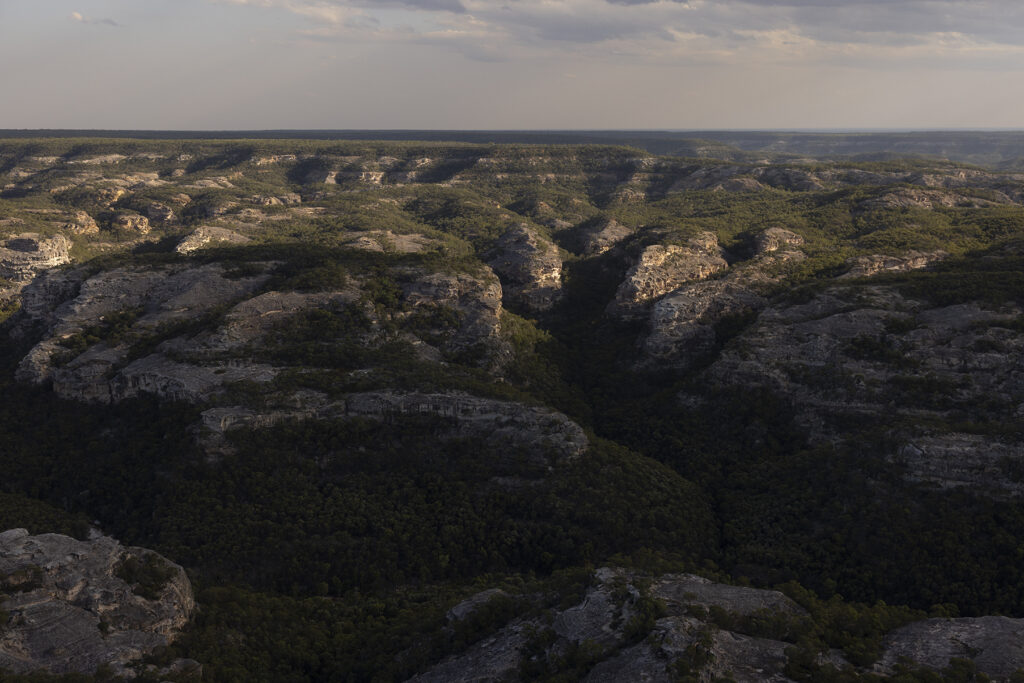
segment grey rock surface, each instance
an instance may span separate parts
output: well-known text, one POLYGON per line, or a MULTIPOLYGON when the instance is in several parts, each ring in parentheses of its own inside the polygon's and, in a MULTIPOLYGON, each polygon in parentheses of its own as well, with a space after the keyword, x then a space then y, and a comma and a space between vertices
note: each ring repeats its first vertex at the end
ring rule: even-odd
POLYGON ((615 298, 608 308, 610 314, 625 319, 645 316, 645 305, 690 282, 703 279, 728 267, 716 237, 713 233, 702 233, 689 240, 686 246, 672 245, 653 245, 645 248, 634 265, 630 268, 618 289, 615 298))
POLYGON ((452 608, 446 613, 446 617, 449 623, 462 621, 471 616, 481 608, 486 605, 494 599, 511 597, 504 590, 498 589, 487 589, 471 596, 462 602, 452 608))
POLYGON ((533 407, 516 402, 482 398, 459 392, 437 393, 402 393, 384 391, 352 393, 341 400, 329 400, 325 395, 312 392, 278 398, 276 406, 255 410, 242 406, 221 406, 204 410, 199 437, 209 451, 221 448, 224 433, 231 429, 269 427, 287 420, 361 418, 385 420, 401 416, 435 416, 450 422, 451 432, 438 434, 440 438, 469 437, 484 439, 494 447, 493 458, 514 462, 523 456, 533 465, 548 467, 553 462, 576 458, 586 451, 590 443, 582 428, 563 414, 547 408, 533 407))
POLYGON ((926 252, 913 250, 899 255, 883 255, 877 254, 855 257, 847 262, 850 267, 849 271, 840 277, 845 278, 868 277, 880 273, 888 273, 903 272, 925 268, 932 263, 946 258, 948 253, 941 250, 926 252))
POLYGON ((717 583, 705 578, 690 574, 669 574, 653 579, 650 590, 653 596, 665 602, 670 608, 682 610, 689 605, 698 605, 706 608, 716 606, 737 614, 748 616, 760 611, 798 615, 806 614, 805 610, 781 592, 717 583))
POLYGON ((972 659, 978 671, 998 681, 1007 681, 1016 670, 1024 668, 1024 620, 993 616, 979 618, 931 619, 912 623, 897 630, 885 638, 884 653, 874 670, 883 673, 891 673, 896 664, 905 659, 934 670, 940 670, 948 666, 952 658, 972 659))
MULTIPOLYGON (((974 303, 938 306, 906 297, 890 286, 836 286, 805 303, 779 303, 763 310, 757 320, 732 342, 700 377, 710 386, 765 386, 797 407, 798 420, 815 442, 847 439, 852 419, 866 425, 890 424, 900 420, 919 425, 922 417, 941 425, 958 411, 1001 422, 1019 419, 1024 398, 1023 336, 1014 325, 1021 312, 1013 303, 994 309, 974 303)), ((1024 443, 1012 435, 966 434, 921 427, 912 430, 901 428, 895 434, 902 443, 890 456, 906 468, 906 477, 945 488, 967 487, 992 496, 1021 495, 1024 487, 1015 473, 1024 461, 1024 443)))
POLYGON ((517 681, 527 643, 547 633, 547 655, 557 657, 571 646, 582 646, 599 658, 584 680, 590 683, 629 681, 669 682, 677 680, 679 662, 691 662, 690 655, 697 651, 708 655, 692 673, 702 680, 728 676, 739 682, 771 681, 780 683, 789 680, 783 673, 787 643, 722 630, 687 613, 687 605, 672 598, 694 590, 701 591, 707 602, 741 615, 761 609, 778 609, 797 616, 804 611, 777 592, 722 585, 693 575, 669 575, 651 578, 624 569, 602 568, 595 571, 595 582, 578 604, 557 611, 548 622, 539 618, 516 620, 460 654, 447 659, 412 681, 517 681), (640 639, 627 640, 627 626, 636 614, 637 604, 649 587, 651 597, 664 600, 667 615, 655 621, 652 629, 640 639))
POLYGON ((148 234, 151 229, 149 219, 142 215, 131 213, 120 213, 113 218, 112 223, 113 228, 120 231, 142 235, 148 234))
POLYGON ((102 664, 111 665, 116 672, 132 675, 126 667, 155 649, 173 641, 196 609, 191 587, 182 568, 145 549, 121 546, 116 540, 102 536, 86 542, 55 534, 31 536, 23 528, 0 533, 0 583, 7 586, 5 599, 0 600, 0 607, 10 614, 6 627, 0 630, 0 668, 20 673, 42 670, 57 674, 76 672, 91 673, 102 664), (139 595, 118 574, 123 561, 133 558, 144 562, 148 557, 165 569, 168 578, 152 599, 139 595))
POLYGON ((176 266, 151 269, 125 268, 109 270, 83 281, 76 289, 72 278, 48 278, 25 288, 22 297, 28 304, 24 309, 32 323, 46 327, 43 339, 33 347, 19 365, 16 375, 19 380, 37 383, 52 382, 57 393, 68 398, 108 402, 134 395, 136 391, 119 392, 116 373, 123 368, 126 373, 119 382, 122 387, 139 386, 140 379, 130 379, 135 372, 137 378, 172 366, 158 359, 138 359, 128 370, 130 345, 126 342, 111 346, 102 341, 70 357, 64 341, 104 323, 109 317, 131 312, 134 318, 130 328, 134 336, 140 338, 159 334, 175 325, 192 320, 215 307, 227 304, 250 293, 265 280, 266 276, 231 279, 224 277, 224 269, 217 264, 195 267, 176 266), (73 297, 59 302, 60 295, 69 295, 73 297))
POLYGON ((505 297, 510 301, 535 311, 549 310, 562 295, 562 260, 557 247, 525 224, 519 224, 503 234, 495 245, 495 255, 487 262, 503 280, 505 297))
POLYGON ((190 253, 208 246, 219 246, 244 244, 250 242, 250 238, 228 229, 214 226, 204 226, 197 229, 186 237, 176 246, 175 251, 184 254, 190 253))
POLYGON ((777 251, 782 248, 799 246, 805 243, 802 236, 780 227, 773 227, 765 230, 758 234, 755 238, 755 249, 757 254, 763 254, 777 251))
POLYGON ((755 313, 767 304, 766 289, 779 278, 771 272, 778 266, 802 260, 805 254, 790 247, 803 243, 800 236, 782 228, 771 228, 755 237, 755 255, 751 259, 735 264, 719 277, 713 279, 690 282, 674 290, 655 303, 648 314, 648 331, 639 344, 649 364, 667 365, 684 368, 705 357, 719 342, 716 326, 724 320, 755 313))
POLYGON ((93 217, 85 211, 81 210, 77 210, 72 213, 67 222, 62 224, 61 228, 67 231, 73 235, 91 235, 99 232, 99 226, 93 217))
POLYGON ((35 233, 25 233, 6 240, 0 248, 0 277, 20 282, 28 281, 43 271, 70 263, 69 251, 71 243, 67 238, 59 234, 49 238, 45 238, 35 233))
POLYGON ((580 253, 590 256, 604 253, 631 235, 635 231, 612 218, 606 218, 581 230, 578 239, 580 253))

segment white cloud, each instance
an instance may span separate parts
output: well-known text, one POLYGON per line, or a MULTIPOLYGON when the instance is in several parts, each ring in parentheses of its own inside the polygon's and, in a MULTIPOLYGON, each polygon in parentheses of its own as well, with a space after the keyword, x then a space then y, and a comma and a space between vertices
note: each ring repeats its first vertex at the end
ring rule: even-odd
POLYGON ((71 19, 79 23, 98 25, 103 25, 116 27, 121 25, 112 19, 107 18, 99 19, 92 19, 77 11, 73 11, 70 16, 71 19))
POLYGON ((781 62, 814 59, 853 63, 857 60, 877 61, 877 55, 914 57, 921 59, 988 59, 1017 54, 1024 41, 1024 3, 1012 0, 214 0, 239 5, 282 8, 308 19, 312 26, 301 35, 319 40, 389 42, 450 48, 474 59, 492 61, 569 55, 637 62, 688 64, 750 60, 781 62))

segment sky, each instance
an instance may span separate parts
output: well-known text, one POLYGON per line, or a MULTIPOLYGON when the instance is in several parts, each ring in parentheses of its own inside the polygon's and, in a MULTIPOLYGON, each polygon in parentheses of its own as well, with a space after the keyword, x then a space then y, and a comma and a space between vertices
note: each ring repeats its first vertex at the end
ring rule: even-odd
POLYGON ((1024 128, 1024 3, 1019 0, 0 0, 0 128, 65 128, 190 130, 344 129, 859 129, 1024 128))

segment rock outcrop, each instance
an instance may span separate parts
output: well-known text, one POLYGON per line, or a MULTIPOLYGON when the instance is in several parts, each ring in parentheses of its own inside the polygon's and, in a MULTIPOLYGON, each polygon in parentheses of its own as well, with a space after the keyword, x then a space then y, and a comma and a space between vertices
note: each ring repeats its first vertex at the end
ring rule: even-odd
POLYGON ((345 244, 349 247, 368 251, 402 253, 419 253, 425 251, 434 241, 421 234, 395 233, 389 230, 373 231, 361 234, 345 244))
MULTIPOLYGON (((458 654, 410 680, 418 683, 459 681, 514 680, 544 659, 555 660, 577 647, 595 662, 582 680, 592 683, 615 683, 622 681, 674 682, 685 674, 697 680, 733 680, 739 683, 788 683, 787 666, 794 651, 794 643, 758 634, 757 622, 774 622, 776 632, 790 631, 789 639, 813 618, 787 596, 775 591, 727 585, 689 574, 671 574, 653 577, 622 569, 602 568, 595 573, 595 582, 579 604, 555 611, 548 619, 520 617, 458 654), (649 610, 651 602, 658 605, 658 616, 643 633, 626 633, 643 608, 649 610)), ((998 681, 1007 681, 1024 663, 1024 620, 1001 617, 930 619, 907 624, 885 636, 881 657, 875 663, 857 671, 838 650, 817 653, 817 664, 853 674, 893 675, 897 666, 942 671, 956 658, 972 660, 978 672, 998 681)), ((476 594, 452 609, 462 615, 495 598, 516 599, 493 589, 476 594)))
MULTIPOLYGON (((799 420, 813 440, 834 441, 851 435, 849 424, 880 425, 896 421, 949 423, 952 415, 969 415, 978 422, 1016 420, 1024 403, 1024 386, 1019 379, 1024 373, 1024 336, 1014 324, 1021 310, 1011 304, 995 311, 973 303, 939 307, 904 296, 891 286, 834 286, 805 303, 779 304, 764 309, 755 323, 736 338, 702 376, 711 386, 764 386, 798 407, 799 420)), ((1024 443, 1012 435, 962 434, 923 427, 898 431, 902 445, 889 456, 906 467, 906 477, 947 488, 965 486, 989 495, 1020 495, 1024 489, 1016 474, 1024 460, 1024 443)))
POLYGON ((598 255, 607 251, 631 235, 634 231, 613 218, 604 218, 593 224, 581 229, 577 239, 579 253, 589 256, 598 255))
POLYGON ((177 217, 175 211, 169 206, 161 202, 151 202, 145 209, 145 213, 150 221, 158 223, 169 223, 174 221, 177 217))
POLYGON ((950 208, 966 204, 971 206, 972 200, 950 191, 925 190, 916 188, 905 187, 886 192, 876 197, 864 200, 856 206, 859 211, 887 210, 913 208, 931 209, 940 208, 950 208))
POLYGON ((54 674, 93 673, 101 665, 110 665, 116 674, 135 675, 128 667, 156 649, 172 642, 196 609, 191 587, 183 568, 144 548, 124 547, 109 537, 100 536, 86 542, 55 534, 31 536, 22 528, 0 533, 0 594, 0 608, 8 614, 7 624, 0 624, 0 668, 21 674, 43 670, 54 674))
POLYGON ((729 319, 738 319, 758 311, 768 303, 764 295, 765 286, 775 281, 770 269, 778 265, 803 259, 804 253, 790 248, 803 243, 801 236, 781 228, 770 228, 755 238, 755 255, 747 261, 735 265, 719 278, 692 282, 676 289, 655 303, 648 316, 648 333, 641 341, 641 348, 649 361, 684 368, 702 358, 719 343, 718 325, 729 319))
POLYGON ((20 363, 16 375, 19 380, 37 383, 53 381, 55 390, 70 398, 107 401, 116 400, 110 389, 111 374, 127 361, 131 342, 155 335, 251 292, 266 279, 266 275, 235 279, 226 278, 220 265, 177 267, 146 269, 126 268, 110 270, 83 281, 80 274, 72 274, 64 278, 48 278, 28 286, 22 295, 29 323, 45 327, 44 337, 20 363), (101 337, 119 330, 117 342, 101 337), (75 346, 77 340, 84 342, 84 348, 75 346))
POLYGON ((534 311, 542 311, 550 309, 562 294, 562 260, 555 245, 543 238, 525 224, 520 224, 502 234, 495 246, 495 255, 487 262, 502 279, 505 295, 508 301, 534 311))
POLYGON ((112 221, 112 227, 116 230, 129 233, 141 235, 145 235, 149 233, 151 228, 148 218, 139 214, 127 213, 121 213, 114 217, 112 221))
POLYGON ((537 650, 536 642, 546 643, 537 657, 556 657, 573 647, 584 646, 599 659, 584 680, 594 683, 631 680, 671 683, 682 665, 702 679, 728 675, 738 682, 784 681, 787 643, 719 629, 708 622, 704 605, 712 605, 729 614, 746 615, 777 610, 800 619, 805 611, 780 593, 716 584, 694 575, 666 575, 652 579, 623 569, 601 568, 595 574, 596 581, 579 604, 557 611, 548 624, 539 619, 516 619, 496 633, 411 680, 418 683, 515 679, 526 661, 524 652, 537 650), (653 600, 662 604, 664 615, 656 620, 648 633, 627 634, 627 629, 642 608, 640 603, 653 600))
POLYGON ((637 261, 630 269, 608 308, 610 314, 623 318, 641 317, 645 315, 645 305, 657 299, 691 281, 703 279, 729 267, 715 234, 706 231, 690 239, 685 246, 671 245, 653 245, 644 249, 637 261))
POLYGON ((72 213, 67 222, 61 225, 61 229, 65 230, 74 235, 89 235, 99 233, 99 226, 92 216, 85 211, 81 210, 77 210, 72 213))
POLYGON ((886 638, 884 655, 873 669, 880 673, 892 673, 896 665, 904 661, 910 661, 933 670, 942 670, 955 658, 972 660, 978 672, 998 681, 1009 681, 1015 672, 1024 668, 1024 619, 991 616, 989 617, 949 619, 930 619, 912 623, 893 632, 886 638))
POLYGON ((246 244, 251 241, 250 238, 225 228, 209 226, 202 226, 184 238, 175 248, 175 252, 186 254, 210 246, 218 246, 246 244))
POLYGON ((903 272, 925 268, 932 263, 946 258, 948 253, 941 250, 926 252, 912 250, 903 254, 897 255, 881 255, 877 254, 854 257, 846 262, 850 267, 849 271, 840 277, 850 278, 867 277, 880 273, 892 273, 903 272))
POLYGON ((0 277, 19 282, 28 281, 42 271, 70 263, 69 249, 71 245, 70 241, 62 235, 56 235, 50 238, 44 238, 34 233, 26 233, 6 240, 0 248, 0 277))
POLYGON ((450 424, 450 430, 442 438, 480 438, 493 447, 494 458, 512 464, 524 456, 530 465, 548 467, 553 463, 578 457, 586 451, 589 441, 582 428, 563 414, 546 408, 526 406, 520 403, 478 397, 460 392, 436 393, 401 393, 388 391, 353 393, 340 400, 329 400, 325 395, 312 392, 279 400, 280 407, 258 411, 240 406, 211 408, 203 412, 199 437, 208 452, 216 452, 224 448, 223 436, 227 431, 240 428, 264 428, 289 420, 363 418, 386 420, 407 416, 431 416, 441 418, 450 424))
POLYGON ((774 227, 766 229, 755 237, 755 254, 761 255, 777 251, 785 247, 795 247, 804 244, 804 240, 802 236, 780 227, 774 227))

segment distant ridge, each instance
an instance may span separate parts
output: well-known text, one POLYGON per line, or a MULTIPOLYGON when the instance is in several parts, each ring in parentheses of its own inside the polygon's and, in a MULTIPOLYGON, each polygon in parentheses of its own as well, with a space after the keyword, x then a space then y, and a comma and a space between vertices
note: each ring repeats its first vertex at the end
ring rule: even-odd
POLYGON ((825 160, 846 159, 869 161, 899 157, 931 157, 963 163, 1024 169, 1024 131, 882 131, 870 132, 718 131, 541 130, 537 131, 494 130, 270 130, 212 131, 0 129, 0 138, 42 138, 219 139, 243 139, 366 140, 456 142, 479 144, 594 144, 627 146, 645 150, 650 154, 727 159, 769 158, 776 160, 808 158, 825 160))

